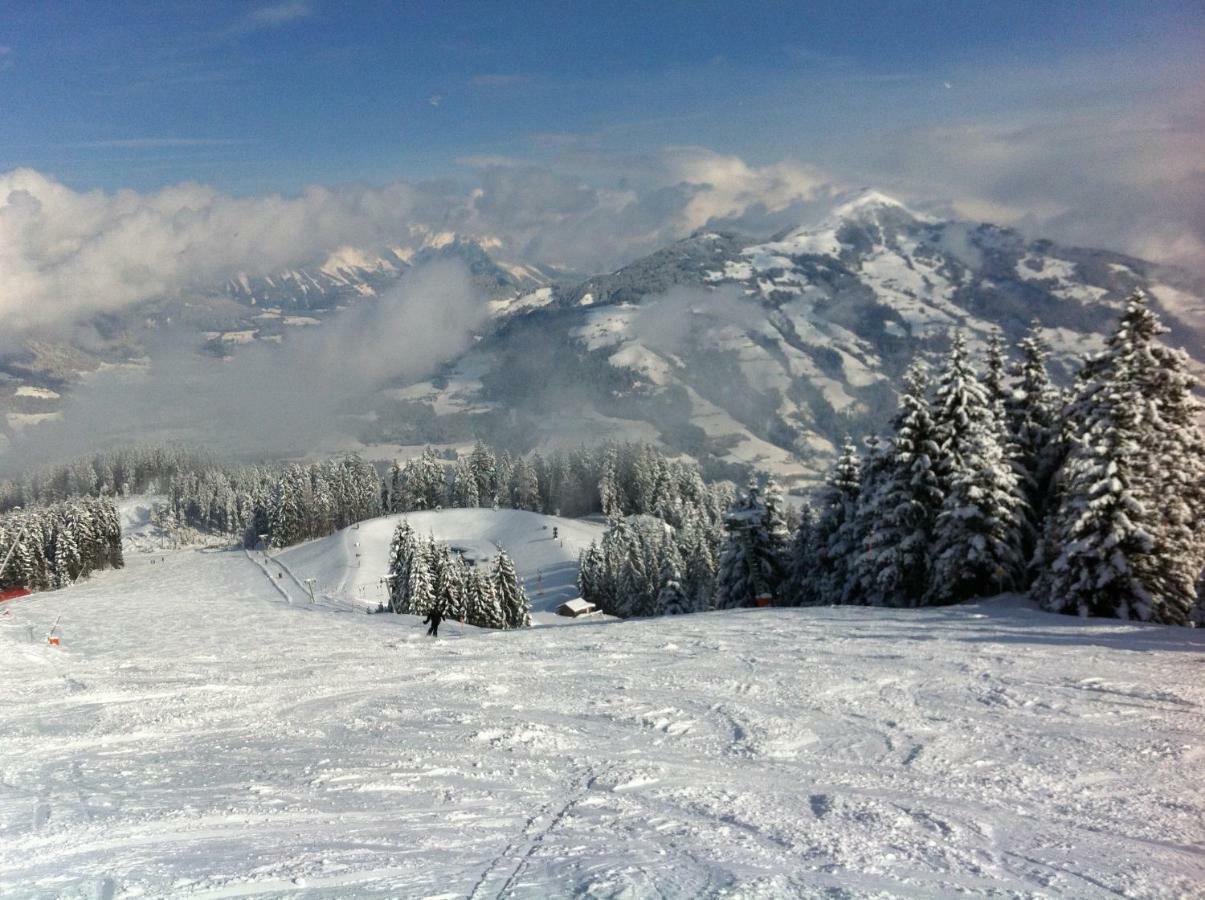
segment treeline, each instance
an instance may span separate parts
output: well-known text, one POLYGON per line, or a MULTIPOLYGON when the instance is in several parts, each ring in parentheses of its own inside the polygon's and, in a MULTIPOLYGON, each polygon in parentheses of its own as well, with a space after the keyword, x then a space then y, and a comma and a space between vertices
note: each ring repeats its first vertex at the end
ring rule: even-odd
POLYGON ((180 525, 241 540, 252 547, 265 537, 276 548, 327 535, 353 523, 382 514, 442 508, 501 507, 572 516, 603 512, 612 515, 649 514, 681 527, 690 515, 717 522, 733 496, 728 486, 705 485, 696 467, 667 457, 646 444, 618 444, 516 458, 478 442, 470 453, 456 459, 442 458, 429 448, 418 457, 393 466, 380 478, 373 466, 354 455, 308 465, 213 466, 179 470, 167 480, 169 527, 180 525))
POLYGON ((497 629, 511 629, 531 626, 530 603, 511 560, 505 552, 499 553, 488 572, 432 538, 419 538, 408 521, 404 519, 395 530, 390 549, 388 581, 389 595, 388 611, 426 616, 433 611, 478 627, 497 629))
POLYGON ((124 566, 120 521, 114 504, 107 498, 82 498, 50 505, 12 511, 0 516, 0 589, 19 587, 35 590, 59 588, 88 577, 93 571, 124 566))
POLYGON ((15 479, 0 480, 0 511, 21 507, 44 506, 77 497, 118 496, 161 490, 175 474, 187 471, 199 471, 216 466, 212 456, 205 452, 179 447, 137 446, 98 453, 63 464, 38 467, 28 470, 15 479))
MULTIPOLYGON (((602 543, 593 543, 581 554, 578 583, 580 595, 604 612, 621 617, 689 613, 711 608, 719 557, 723 546, 724 509, 732 502, 731 484, 723 483, 699 487, 702 483, 693 467, 676 463, 670 467, 679 477, 660 480, 661 490, 668 491, 669 504, 653 504, 662 514, 625 515, 621 507, 613 509, 602 543), (674 491, 673 484, 690 485, 688 490, 674 491)), ((782 511, 782 498, 771 480, 769 484, 774 510, 782 511)))
POLYGON ((359 521, 381 514, 381 484, 374 466, 353 455, 307 465, 296 464, 219 467, 177 473, 168 481, 168 527, 175 523, 211 533, 227 535, 253 547, 264 539, 277 548, 328 535, 359 521))
POLYGON ((992 339, 979 369, 972 365, 964 340, 957 336, 933 383, 919 360, 910 368, 888 437, 867 439, 863 453, 848 441, 824 485, 792 531, 774 485, 751 485, 725 517, 718 555, 709 582, 707 560, 697 537, 634 535, 622 520, 612 523, 601 547, 591 547, 582 558, 582 594, 614 614, 629 615, 747 606, 769 601, 781 605, 858 604, 903 607, 949 604, 1007 591, 1028 590, 1046 610, 1173 624, 1205 623, 1201 581, 1205 560, 1205 441, 1195 422, 1199 411, 1186 355, 1157 341, 1163 329, 1141 293, 1136 293, 1103 351, 1085 362, 1072 389, 1062 393, 1047 378, 1046 349, 1036 327, 1018 344, 1019 357, 1010 363, 998 338, 992 339))
POLYGON ((443 461, 430 449, 403 464, 394 464, 386 476, 382 494, 384 508, 391 513, 441 508, 504 507, 574 518, 600 512, 609 515, 653 514, 676 525, 681 524, 687 507, 706 507, 710 517, 719 518, 732 495, 716 491, 705 484, 696 466, 669 459, 652 446, 641 443, 609 444, 605 446, 515 457, 478 442, 470 454, 451 461, 443 461))

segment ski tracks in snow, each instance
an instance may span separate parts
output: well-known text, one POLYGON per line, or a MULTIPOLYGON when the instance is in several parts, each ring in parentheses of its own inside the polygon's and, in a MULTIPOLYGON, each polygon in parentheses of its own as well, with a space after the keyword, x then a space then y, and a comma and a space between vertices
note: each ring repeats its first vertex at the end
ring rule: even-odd
POLYGON ((10 702, 0 706, 0 894, 7 896, 473 896, 858 896, 1169 897, 1189 895, 1205 881, 1205 805, 1196 788, 1205 751, 1205 690, 1196 674, 1205 636, 1115 623, 1075 622, 1011 606, 938 610, 762 610, 493 634, 467 629, 456 640, 425 640, 413 617, 341 615, 301 593, 302 583, 239 553, 179 551, 155 562, 132 555, 130 568, 39 599, 18 614, 63 619, 64 643, 56 651, 0 634, 10 702))

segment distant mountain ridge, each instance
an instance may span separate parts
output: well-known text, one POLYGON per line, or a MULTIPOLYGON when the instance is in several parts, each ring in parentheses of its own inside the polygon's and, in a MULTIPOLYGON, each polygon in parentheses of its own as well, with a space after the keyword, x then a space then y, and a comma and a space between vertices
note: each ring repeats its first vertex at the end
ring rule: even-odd
POLYGON ((503 326, 431 382, 401 391, 408 403, 425 405, 454 419, 460 409, 491 427, 490 416, 526 421, 527 432, 557 443, 557 429, 594 438, 632 434, 654 439, 713 464, 718 473, 743 463, 773 470, 793 484, 812 482, 829 466, 839 438, 881 429, 895 402, 895 385, 912 355, 943 350, 951 330, 962 330, 974 347, 998 329, 1012 345, 1037 318, 1054 352, 1052 368, 1064 378, 1107 334, 1124 299, 1137 287, 1148 291, 1172 328, 1171 343, 1184 345, 1199 363, 1205 359, 1205 305, 1199 285, 1160 266, 1112 252, 1061 246, 989 224, 943 221, 917 214, 880 192, 866 191, 844 197, 820 223, 786 231, 765 242, 707 229, 614 271, 570 287, 554 286, 546 303, 503 326), (665 321, 680 322, 667 341, 665 321), (730 298, 717 306, 708 295, 730 298))
POLYGON ((136 357, 163 322, 185 323, 215 356, 237 353, 241 342, 287 340, 291 328, 318 327, 335 310, 379 296, 411 268, 434 259, 462 260, 489 303, 490 318, 470 350, 419 384, 394 384, 364 400, 344 428, 371 454, 391 455, 408 446, 465 444, 480 436, 514 448, 636 438, 654 441, 699 459, 712 474, 738 477, 745 466, 769 469, 793 487, 812 483, 826 470, 842 437, 881 429, 895 404, 895 385, 912 356, 943 351, 951 330, 963 330, 974 350, 997 328, 1011 345, 1036 318, 1052 348, 1055 376, 1068 377, 1079 357, 1096 349, 1131 291, 1144 288, 1172 329, 1169 343, 1184 346, 1202 370, 1205 352, 1205 287, 1183 273, 1120 254, 1029 239, 1009 228, 923 216, 878 191, 860 191, 840 198, 821 220, 762 240, 707 228, 609 273, 584 278, 546 267, 497 260, 498 241, 416 229, 395 247, 372 253, 345 246, 316 264, 265 278, 236 277, 209 297, 149 305, 111 326, 113 357, 41 347, 27 358, 0 361, 0 398, 9 432, 54 415, 59 401, 33 389, 68 390, 73 370, 136 357))

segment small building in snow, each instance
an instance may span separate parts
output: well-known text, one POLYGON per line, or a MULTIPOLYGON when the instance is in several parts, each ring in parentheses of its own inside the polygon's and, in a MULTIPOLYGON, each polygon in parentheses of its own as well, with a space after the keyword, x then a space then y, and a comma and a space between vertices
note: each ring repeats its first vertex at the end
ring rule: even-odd
POLYGON ((555 611, 559 615, 574 618, 597 613, 599 608, 596 605, 581 598, 574 598, 559 605, 555 611))

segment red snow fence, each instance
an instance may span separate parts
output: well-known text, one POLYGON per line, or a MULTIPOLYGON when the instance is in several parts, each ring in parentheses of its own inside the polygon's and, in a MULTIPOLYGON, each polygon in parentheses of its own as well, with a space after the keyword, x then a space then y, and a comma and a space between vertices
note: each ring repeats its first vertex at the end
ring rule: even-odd
POLYGON ((31 595, 32 591, 22 587, 7 588, 9 589, 0 590, 0 602, 2 602, 17 598, 31 595))

